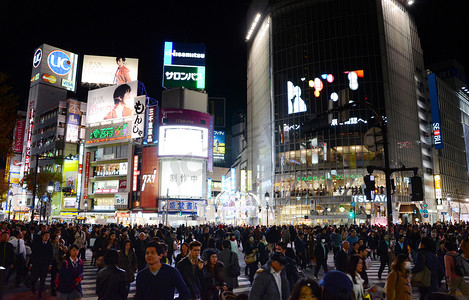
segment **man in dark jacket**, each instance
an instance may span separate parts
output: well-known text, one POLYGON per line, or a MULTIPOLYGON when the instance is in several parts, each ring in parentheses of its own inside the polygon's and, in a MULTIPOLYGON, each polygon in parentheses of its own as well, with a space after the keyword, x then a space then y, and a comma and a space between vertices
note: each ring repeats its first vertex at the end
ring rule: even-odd
MULTIPOLYGON (((13 271, 15 260, 15 255, 14 248, 12 244, 8 242, 9 238, 9 234, 8 231, 4 231, 1 235, 0 240, 0 266, 4 267, 7 271, 7 275, 8 274, 13 271)), ((5 277, 8 278, 8 276, 5 277)))
POLYGON ((51 243, 49 242, 50 234, 47 230, 39 236, 33 244, 31 259, 32 273, 32 293, 35 294, 36 290, 35 286, 38 279, 40 280, 38 291, 38 297, 41 298, 42 297, 42 293, 45 287, 45 283, 48 272, 51 270, 53 257, 53 249, 51 243))
POLYGON ((304 239, 304 234, 302 233, 300 233, 296 239, 295 238, 294 244, 296 252, 297 259, 299 264, 300 264, 301 268, 306 268, 306 261, 307 263, 306 254, 306 242, 304 239))
POLYGON ((204 266, 204 262, 199 258, 200 253, 202 244, 198 241, 192 241, 189 245, 189 255, 182 259, 177 265, 177 269, 181 275, 189 289, 191 294, 190 299, 200 299, 202 292, 202 284, 208 276, 206 273, 204 266))
POLYGON ((342 244, 342 248, 338 251, 336 255, 335 260, 336 269, 340 271, 345 272, 346 267, 348 260, 348 254, 350 246, 349 242, 345 241, 342 244))
POLYGON ((138 265, 138 271, 139 271, 143 270, 146 266, 145 255, 145 248, 147 244, 147 242, 146 237, 144 232, 140 232, 139 236, 138 237, 133 245, 137 259, 138 265))
POLYGON ((260 269, 256 273, 249 295, 249 300, 285 300, 289 298, 290 294, 289 284, 285 274, 281 272, 284 266, 288 264, 287 260, 284 254, 280 252, 275 252, 270 258, 270 260, 260 269))
POLYGON ((129 290, 129 286, 126 277, 126 271, 117 267, 117 265, 119 262, 119 253, 115 250, 110 250, 104 255, 104 260, 106 267, 100 270, 97 276, 96 281, 96 292, 99 300, 123 300, 127 299, 128 294, 129 290))
MULTIPOLYGON (((287 256, 285 256, 287 263, 283 268, 282 271, 285 275, 289 283, 290 292, 291 290, 292 292, 294 286, 299 279, 299 275, 297 267, 295 261, 287 256)), ((286 243, 282 242, 278 242, 276 246, 276 251, 285 254, 287 250, 287 248, 286 243)))
POLYGON ((323 267, 324 273, 324 274, 328 272, 327 260, 327 256, 328 252, 326 248, 325 241, 325 239, 321 239, 323 240, 318 241, 314 251, 314 260, 316 264, 314 275, 315 279, 316 278, 318 277, 318 273, 320 268, 323 267))

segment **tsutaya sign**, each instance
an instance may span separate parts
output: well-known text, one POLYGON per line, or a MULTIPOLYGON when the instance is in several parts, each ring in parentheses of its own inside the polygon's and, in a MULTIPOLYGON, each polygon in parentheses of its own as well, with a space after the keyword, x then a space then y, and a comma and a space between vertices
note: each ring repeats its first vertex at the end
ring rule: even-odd
POLYGON ((380 194, 376 195, 375 196, 374 200, 368 200, 365 195, 357 195, 352 197, 352 201, 355 202, 386 202, 387 200, 387 199, 386 195, 378 195, 380 194))

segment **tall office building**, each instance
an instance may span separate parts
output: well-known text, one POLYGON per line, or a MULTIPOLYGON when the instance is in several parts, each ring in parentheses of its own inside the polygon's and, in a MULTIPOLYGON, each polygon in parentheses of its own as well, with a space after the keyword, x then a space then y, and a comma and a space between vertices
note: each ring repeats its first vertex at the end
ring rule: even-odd
POLYGON ((341 0, 273 1, 259 0, 252 3, 248 13, 247 120, 248 158, 247 171, 252 172, 252 183, 260 200, 262 224, 269 217, 280 223, 328 223, 342 224, 350 222, 364 222, 367 217, 374 223, 386 223, 385 175, 378 170, 373 173, 377 190, 374 200, 367 199, 363 194, 364 176, 368 174, 367 166, 384 167, 384 155, 382 143, 371 143, 383 137, 364 134, 379 131, 370 129, 377 126, 374 122, 377 114, 385 117, 388 130, 388 148, 391 168, 418 168, 418 175, 423 178, 425 201, 412 203, 410 180, 413 172, 396 172, 392 174, 394 195, 392 204, 394 221, 411 222, 418 218, 431 223, 437 215, 433 184, 432 144, 430 122, 430 105, 426 92, 426 77, 421 46, 415 24, 406 7, 406 1, 388 0, 363 0, 349 1, 341 0), (320 114, 353 102, 369 102, 376 112, 363 105, 326 115, 320 114))

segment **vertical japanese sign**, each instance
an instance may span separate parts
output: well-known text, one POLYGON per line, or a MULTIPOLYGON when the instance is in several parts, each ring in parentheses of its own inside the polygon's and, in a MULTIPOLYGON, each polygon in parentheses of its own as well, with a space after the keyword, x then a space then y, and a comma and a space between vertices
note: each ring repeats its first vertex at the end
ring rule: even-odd
POLYGON ((208 155, 207 170, 208 172, 212 172, 213 170, 213 160, 214 150, 212 146, 214 142, 214 118, 211 114, 209 120, 209 126, 208 131, 209 129, 208 136, 208 155))
POLYGON ((138 159, 139 161, 138 155, 134 155, 133 166, 133 180, 132 191, 137 191, 137 180, 139 174, 140 176, 140 172, 138 169, 138 159))
POLYGON ((131 136, 133 139, 142 138, 144 137, 144 131, 145 125, 144 123, 145 115, 146 97, 147 96, 143 95, 135 98, 135 102, 133 112, 132 134, 131 136))
POLYGON ((429 90, 430 94, 430 99, 432 118, 432 122, 433 140, 435 149, 443 149, 443 144, 441 130, 440 110, 439 109, 438 93, 436 77, 434 73, 428 75, 429 90))
POLYGON ((146 110, 146 117, 144 139, 144 144, 156 144, 158 141, 157 137, 158 127, 158 106, 148 106, 146 110))
POLYGON ((33 104, 33 102, 31 102, 30 107, 29 119, 26 143, 25 156, 24 171, 25 173, 29 172, 29 168, 31 156, 31 144, 33 128, 34 121, 34 117, 35 109, 31 107, 33 104))
POLYGON ((86 199, 88 198, 89 179, 90 167, 90 160, 91 152, 87 152, 86 155, 85 165, 84 176, 84 181, 83 185, 84 187, 83 194, 83 198, 86 199))
POLYGON ((78 140, 79 125, 80 115, 80 102, 72 100, 69 100, 68 115, 67 125, 66 140, 68 142, 77 142, 78 140))
POLYGON ((441 176, 439 174, 435 174, 437 175, 434 175, 435 194, 436 199, 442 199, 442 191, 441 180, 441 176))

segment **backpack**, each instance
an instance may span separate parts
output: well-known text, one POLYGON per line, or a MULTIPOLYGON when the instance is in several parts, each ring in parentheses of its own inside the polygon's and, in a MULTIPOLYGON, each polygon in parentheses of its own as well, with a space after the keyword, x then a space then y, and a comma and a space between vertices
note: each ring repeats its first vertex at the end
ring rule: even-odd
POLYGON ((227 268, 227 273, 232 277, 237 277, 241 274, 240 269, 240 268, 236 262, 232 262, 232 258, 233 252, 230 251, 230 257, 229 264, 227 268))
POLYGON ((469 275, 469 262, 460 254, 456 254, 458 255, 451 255, 454 259, 455 264, 456 274, 460 276, 464 276, 469 275))
MULTIPOLYGON (((58 272, 54 281, 55 286, 58 290, 60 283, 61 285, 60 276, 59 278, 60 273, 58 272)), ((69 266, 68 259, 66 259, 62 262, 65 263, 65 269, 68 270, 69 266)), ((78 258, 78 260, 79 266, 83 266, 83 262, 82 260, 78 258)))

